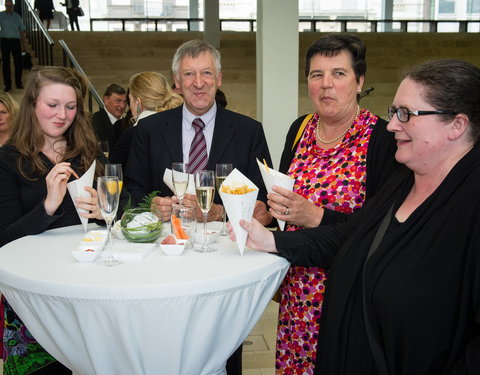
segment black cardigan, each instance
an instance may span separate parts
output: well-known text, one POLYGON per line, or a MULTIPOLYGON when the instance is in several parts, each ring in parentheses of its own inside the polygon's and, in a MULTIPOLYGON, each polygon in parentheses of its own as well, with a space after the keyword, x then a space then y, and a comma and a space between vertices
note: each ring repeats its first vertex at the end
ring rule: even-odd
MULTIPOLYGON (((44 201, 47 194, 47 188, 44 176, 32 181, 23 177, 17 167, 17 161, 19 154, 16 148, 10 145, 0 146, 0 247, 18 238, 28 235, 38 234, 50 229, 80 224, 80 220, 73 202, 67 190, 64 199, 54 215, 50 216, 45 212, 44 201)), ((128 195, 123 188, 118 213, 119 218, 123 212, 122 208, 128 200, 128 195)), ((80 158, 68 160, 75 171, 81 175, 80 158)), ((53 168, 53 163, 44 155, 40 154, 43 161, 49 169, 53 168)), ((107 161, 103 154, 99 154, 96 160, 104 165, 107 161)), ((99 224, 105 224, 101 220, 94 220, 99 224)), ((97 184, 94 179, 94 189, 97 184)), ((75 179, 71 175, 71 180, 75 179)))
MULTIPOLYGON (((480 184, 480 146, 477 145, 457 163, 434 193, 414 211, 404 223, 395 225, 389 230, 375 253, 366 264, 365 283, 367 309, 377 341, 381 343, 390 375, 427 375, 480 374, 480 196, 477 191, 480 184)), ((394 202, 394 213, 408 194, 413 184, 413 173, 404 167, 360 210, 350 216, 347 222, 293 232, 274 232, 274 238, 280 253, 295 265, 329 267, 329 278, 321 320, 315 373, 324 375, 376 374, 364 327, 362 302, 363 296, 362 268, 374 236, 382 220, 394 202)))
MULTIPOLYGON (((386 127, 388 123, 379 117, 373 128, 369 142, 367 154, 366 200, 374 196, 379 187, 383 185, 399 166, 394 157, 397 148, 393 133, 387 131, 386 127)), ((287 134, 285 145, 282 154, 280 162, 279 171, 283 173, 287 173, 296 151, 296 146, 292 151, 292 146, 298 131, 304 119, 308 115, 303 115, 292 124, 287 134)), ((328 224, 345 220, 349 214, 326 209, 322 221, 322 225, 328 224)))

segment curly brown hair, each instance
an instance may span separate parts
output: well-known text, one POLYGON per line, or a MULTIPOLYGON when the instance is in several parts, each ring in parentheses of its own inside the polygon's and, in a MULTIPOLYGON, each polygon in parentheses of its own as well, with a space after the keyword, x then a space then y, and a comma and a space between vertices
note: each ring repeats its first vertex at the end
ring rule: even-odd
MULTIPOLYGON (((40 157, 39 153, 44 145, 45 140, 36 116, 36 104, 41 91, 44 86, 54 83, 58 83, 72 87, 76 96, 76 115, 70 127, 65 131, 64 136, 66 143, 66 150, 60 161, 68 160, 79 156, 81 172, 85 172, 96 158, 98 154, 98 143, 94 133, 89 114, 84 107, 84 100, 87 90, 85 78, 73 69, 69 68, 48 66, 34 68, 30 74, 20 106, 19 114, 13 124, 11 136, 9 143, 15 146, 20 154, 18 161, 18 167, 24 178, 33 179, 47 175, 49 170, 40 157), (32 166, 28 177, 25 167, 29 162, 32 166)), ((101 173, 103 166, 97 161, 97 175, 101 173)))

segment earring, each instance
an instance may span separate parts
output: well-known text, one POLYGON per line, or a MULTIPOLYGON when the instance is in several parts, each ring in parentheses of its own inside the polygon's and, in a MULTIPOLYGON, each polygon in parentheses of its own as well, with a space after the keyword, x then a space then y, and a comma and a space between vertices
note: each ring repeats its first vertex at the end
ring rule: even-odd
POLYGON ((358 89, 357 92, 359 95, 361 93, 361 89, 358 89))
POLYGON ((140 105, 137 105, 136 111, 137 113, 141 113, 142 109, 140 105))

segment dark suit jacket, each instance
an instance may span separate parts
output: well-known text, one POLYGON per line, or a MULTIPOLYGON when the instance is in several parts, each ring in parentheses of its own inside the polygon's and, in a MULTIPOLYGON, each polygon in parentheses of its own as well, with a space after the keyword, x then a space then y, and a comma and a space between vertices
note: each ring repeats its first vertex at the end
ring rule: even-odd
MULTIPOLYGON (((169 196, 173 194, 163 181, 164 170, 171 167, 172 162, 178 162, 183 161, 182 143, 182 106, 176 108, 149 116, 141 121, 135 128, 132 145, 124 179, 127 189, 132 196, 133 203, 138 203, 145 196, 155 190, 161 190, 161 196, 169 196)), ((213 139, 208 161, 207 169, 214 170, 217 163, 230 163, 260 188, 258 199, 266 202, 266 190, 255 158, 264 159, 271 165, 271 160, 262 125, 258 122, 248 117, 217 106, 213 139)), ((220 204, 220 198, 216 193, 215 202, 220 204)))
POLYGON ((114 149, 117 139, 114 128, 114 126, 111 122, 105 109, 104 108, 99 111, 95 112, 92 117, 92 122, 94 129, 95 134, 100 141, 108 141, 109 145, 109 150, 111 153, 114 149))

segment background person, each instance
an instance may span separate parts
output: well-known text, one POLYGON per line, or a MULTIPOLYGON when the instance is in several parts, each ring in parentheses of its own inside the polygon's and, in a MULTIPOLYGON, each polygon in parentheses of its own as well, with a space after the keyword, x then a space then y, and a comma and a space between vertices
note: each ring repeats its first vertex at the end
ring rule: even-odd
POLYGON ((0 13, 0 48, 2 55, 2 69, 4 84, 4 92, 11 91, 12 87, 11 78, 10 61, 10 54, 13 58, 15 74, 15 81, 17 89, 23 89, 22 80, 22 74, 23 70, 21 53, 25 50, 25 43, 26 39, 25 34, 25 27, 21 18, 18 14, 13 11, 14 4, 12 0, 5 0, 5 6, 6 10, 0 13))
POLYGON ((34 7, 39 13, 39 17, 44 25, 45 25, 47 30, 49 29, 51 24, 51 20, 53 19, 53 13, 54 9, 53 0, 35 0, 34 7))
POLYGON ((74 27, 76 24, 77 30, 78 31, 80 31, 78 20, 78 16, 79 0, 67 0, 63 3, 59 3, 62 5, 66 7, 66 11, 69 18, 70 25, 71 29, 71 31, 74 31, 74 27))
MULTIPOLYGON (((365 109, 359 107, 357 100, 363 85, 367 68, 366 59, 366 47, 363 41, 354 35, 344 34, 328 34, 318 39, 307 49, 305 67, 309 95, 315 111, 312 117, 302 116, 292 124, 287 135, 279 170, 295 179, 293 192, 283 189, 268 195, 270 210, 273 217, 287 221, 286 230, 291 231, 306 227, 311 227, 343 220, 351 213, 361 207, 367 197, 371 197, 394 170, 394 154, 396 149, 393 134, 386 131, 387 122, 365 109)), ((327 274, 327 270, 316 267, 291 266, 279 290, 280 301, 276 348, 276 374, 312 374, 316 356, 317 336, 327 274)))
POLYGON ((395 158, 406 166, 393 176, 366 206, 345 223, 292 232, 269 232, 256 222, 240 224, 249 232, 246 246, 278 253, 296 265, 316 265, 329 268, 329 281, 319 336, 315 374, 329 375, 378 374, 414 375, 435 374, 476 374, 480 373, 480 246, 480 197, 477 192, 480 181, 480 68, 461 60, 436 60, 417 66, 407 73, 401 82, 389 111, 388 130, 394 132, 398 148, 395 158))
MULTIPOLYGON (((75 207, 84 208, 87 212, 80 215, 93 219, 102 219, 95 189, 86 187, 91 196, 87 198, 78 198, 74 203, 67 190, 67 182, 83 174, 97 158, 97 176, 102 170, 102 161, 95 136, 92 130, 88 114, 84 111, 84 97, 86 93, 86 85, 82 77, 72 69, 56 67, 43 67, 33 70, 25 91, 18 116, 12 128, 10 141, 0 148, 0 210, 2 214, 0 220, 0 246, 23 236, 41 233, 45 230, 72 225, 81 224, 75 207)), ((4 375, 13 374, 28 374, 41 369, 48 374, 61 374, 70 372, 49 355, 33 338, 6 301, 5 303, 4 356, 4 375)))
POLYGON ((95 133, 99 141, 108 141, 110 151, 114 150, 117 139, 114 127, 115 122, 120 119, 121 119, 125 111, 127 103, 127 94, 124 88, 117 84, 113 83, 107 87, 103 96, 104 108, 94 113, 92 117, 92 121, 95 133))
MULTIPOLYGON (((135 122, 133 126, 136 126, 140 120, 159 112, 180 106, 183 102, 183 99, 172 91, 166 79, 162 74, 155 72, 143 72, 134 75, 130 78, 129 89, 129 100, 131 112, 135 122)), ((118 140, 114 150, 110 157, 110 162, 122 164, 125 170, 133 138, 134 127, 125 130, 118 140)))
POLYGON ((15 120, 18 113, 18 105, 16 101, 7 93, 0 92, 0 146, 6 143, 6 142, 10 137, 10 131, 11 125, 15 120))

